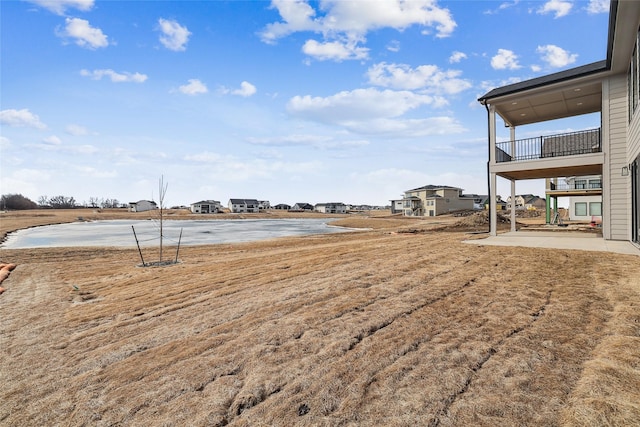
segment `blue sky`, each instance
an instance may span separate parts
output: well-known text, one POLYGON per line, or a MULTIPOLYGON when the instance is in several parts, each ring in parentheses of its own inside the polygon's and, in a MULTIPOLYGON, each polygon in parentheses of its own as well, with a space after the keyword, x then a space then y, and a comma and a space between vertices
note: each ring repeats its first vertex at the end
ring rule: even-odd
MULTIPOLYGON (((92 198, 116 199, 123 202, 157 198, 160 176, 168 186, 164 205, 186 205, 204 199, 254 198, 279 203, 342 201, 346 203, 384 205, 405 191, 428 184, 459 186, 469 193, 487 194, 487 114, 476 99, 492 88, 606 59, 608 1, 437 1, 433 0, 241 1, 185 1, 3 0, 0 4, 1 43, 0 60, 0 193, 18 193, 37 201, 42 196, 73 196, 80 204, 92 198)), ((598 114, 518 128, 517 138, 600 126, 598 114)), ((539 181, 520 181, 516 192, 544 195, 544 185, 539 181)), ((509 196, 508 181, 499 182, 499 194, 509 196)))

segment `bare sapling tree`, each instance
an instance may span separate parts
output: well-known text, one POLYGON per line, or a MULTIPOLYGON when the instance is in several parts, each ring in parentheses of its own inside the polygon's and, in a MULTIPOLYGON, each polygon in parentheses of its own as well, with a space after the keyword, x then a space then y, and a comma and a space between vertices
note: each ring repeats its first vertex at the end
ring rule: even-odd
POLYGON ((145 262, 142 254, 142 250, 140 247, 140 242, 133 226, 132 229, 140 257, 142 262, 141 266, 160 266, 174 264, 178 263, 178 255, 180 247, 182 235, 182 229, 181 229, 176 251, 175 260, 163 261, 164 227, 164 214, 165 206, 164 201, 168 186, 168 184, 164 183, 164 179, 162 175, 159 181, 159 205, 158 207, 159 219, 158 223, 159 227, 159 261, 150 263, 145 262))
POLYGON ((159 181, 159 214, 160 218, 159 223, 160 227, 159 260, 160 264, 162 264, 163 246, 163 220, 164 200, 169 183, 165 184, 162 175, 159 181))

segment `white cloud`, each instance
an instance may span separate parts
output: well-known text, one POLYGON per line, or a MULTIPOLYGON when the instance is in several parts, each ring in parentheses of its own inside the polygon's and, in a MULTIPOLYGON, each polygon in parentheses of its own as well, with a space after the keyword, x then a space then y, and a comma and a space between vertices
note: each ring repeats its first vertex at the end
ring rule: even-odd
POLYGON ((571 2, 563 0, 548 0, 542 7, 538 9, 537 13, 542 14, 553 13, 555 14, 554 18, 559 18, 565 16, 569 13, 572 8, 573 4, 571 2))
POLYGON ((79 72, 82 76, 91 78, 95 80, 101 80, 103 76, 109 77, 111 81, 116 83, 125 82, 130 82, 141 83, 147 80, 148 76, 137 72, 135 73, 126 72, 118 73, 113 70, 109 69, 98 69, 91 71, 84 69, 79 72))
POLYGON ((206 85, 197 79, 189 79, 187 84, 179 87, 179 91, 184 94, 193 96, 199 94, 207 93, 208 89, 206 85))
POLYGON ((308 146, 320 149, 338 149, 355 148, 369 145, 369 141, 360 139, 338 140, 330 136, 301 134, 294 134, 280 137, 260 138, 250 137, 246 140, 252 144, 256 145, 279 146, 308 146))
POLYGON ((350 60, 367 59, 369 50, 368 48, 361 47, 357 46, 357 41, 354 40, 345 42, 339 41, 333 41, 321 43, 315 40, 309 40, 303 45, 302 50, 305 54, 313 57, 319 60, 334 60, 339 62, 345 60, 350 60))
POLYGON ((466 59, 467 59, 467 55, 465 53, 458 51, 454 51, 449 58, 449 62, 452 63, 459 63, 461 60, 466 59))
POLYGON ((3 136, 0 135, 0 149, 8 149, 11 145, 11 141, 7 138, 3 136))
POLYGON ((322 27, 322 23, 314 18, 316 13, 314 9, 304 0, 295 0, 291 1, 283 0, 272 0, 271 7, 278 10, 283 22, 272 23, 267 25, 264 31, 260 33, 261 39, 267 43, 273 43, 277 39, 298 31, 321 31, 322 27))
POLYGON ((575 62, 578 56, 577 54, 571 54, 567 51, 557 46, 553 45, 547 45, 543 46, 538 46, 536 51, 543 56, 540 57, 550 66, 554 68, 560 68, 566 66, 575 62))
POLYGON ((484 14, 491 15, 499 13, 501 11, 517 5, 518 4, 520 0, 515 0, 511 2, 505 2, 500 4, 497 9, 493 10, 488 10, 484 12, 484 14))
POLYGON ((86 128, 79 125, 73 124, 69 124, 65 129, 65 131, 69 134, 76 136, 82 136, 87 135, 90 133, 89 132, 86 128))
POLYGON ((386 49, 392 52, 396 52, 400 51, 400 42, 396 40, 392 40, 387 44, 386 49))
POLYGON ((98 28, 91 27, 88 21, 78 18, 66 18, 65 21, 66 25, 63 31, 57 30, 57 35, 61 37, 69 37, 75 39, 75 43, 79 46, 91 49, 102 48, 108 46, 109 42, 107 36, 98 28))
POLYGON ((36 4, 56 14, 60 15, 64 15, 64 14, 68 8, 72 8, 77 9, 81 11, 88 11, 92 9, 94 5, 94 0, 26 0, 32 3, 36 4))
POLYGON ((368 50, 349 41, 364 42, 366 34, 370 31, 385 28, 391 28, 401 31, 413 25, 417 25, 427 29, 422 32, 428 34, 430 30, 435 29, 436 37, 449 37, 457 25, 448 9, 439 7, 435 0, 414 0, 410 1, 382 0, 367 2, 365 8, 360 1, 325 0, 320 3, 318 11, 305 0, 272 0, 271 7, 277 9, 283 21, 268 24, 259 35, 263 42, 270 43, 296 32, 310 32, 321 33, 325 39, 321 42, 310 40, 306 42, 303 51, 307 54, 323 59, 362 59, 368 57, 368 50))
POLYGON ((44 138, 43 141, 44 143, 52 145, 60 145, 62 142, 60 138, 54 135, 51 135, 51 136, 44 138))
POLYGON ((223 86, 219 87, 218 92, 222 94, 230 94, 245 97, 249 97, 257 93, 257 88, 252 84, 248 82, 242 81, 238 89, 231 89, 223 86))
POLYGON ((120 175, 114 170, 109 171, 95 168, 90 166, 79 165, 75 166, 75 170, 77 170, 80 174, 94 178, 116 178, 120 175))
POLYGON ((414 69, 405 64, 388 64, 383 62, 374 65, 366 72, 370 83, 379 86, 400 89, 414 90, 419 89, 425 90, 431 93, 440 93, 453 94, 458 93, 471 87, 471 82, 458 78, 462 73, 457 70, 451 70, 443 71, 434 65, 425 65, 419 66, 414 69))
POLYGON ((163 46, 172 51, 182 51, 186 50, 186 46, 192 33, 188 31, 187 26, 182 26, 177 22, 173 20, 166 20, 160 17, 158 21, 159 28, 162 33, 159 39, 163 46))
POLYGON ((8 109, 0 111, 0 123, 15 127, 30 127, 38 129, 46 129, 47 126, 41 122, 38 116, 32 113, 27 109, 18 110, 12 109, 8 109))
POLYGON ((255 94, 257 91, 256 87, 250 83, 246 81, 242 81, 244 82, 241 82, 240 88, 233 91, 231 92, 235 95, 241 96, 244 97, 249 97, 255 94))
POLYGON ((184 160, 198 164, 207 165, 207 170, 225 169, 225 173, 221 175, 217 174, 215 180, 222 182, 245 182, 256 179, 269 179, 275 177, 280 176, 284 173, 301 173, 312 174, 322 169, 320 161, 298 162, 287 162, 259 159, 242 159, 232 156, 205 151, 200 153, 185 156, 184 160))
POLYGON ((593 14, 605 13, 609 12, 610 4, 610 0, 589 0, 589 3, 586 9, 588 13, 593 14))
POLYGON ((423 119, 399 118, 405 114, 422 106, 428 106, 437 107, 446 105, 446 101, 442 97, 419 94, 409 91, 378 90, 374 88, 350 90, 327 97, 298 96, 291 98, 287 105, 288 112, 294 116, 321 123, 339 126, 350 132, 366 135, 375 135, 396 138, 414 137, 428 135, 453 133, 462 131, 463 127, 453 119, 448 117, 435 117, 423 119))
POLYGON ((518 64, 518 57, 513 51, 505 49, 498 49, 498 53, 492 57, 491 62, 491 66, 495 69, 507 69, 514 70, 522 67, 518 64))
POLYGON ((423 137, 431 135, 450 135, 456 133, 460 133, 466 130, 461 124, 451 117, 442 116, 440 117, 431 117, 423 119, 393 119, 383 118, 361 121, 353 121, 347 122, 343 125, 350 131, 365 135, 385 136, 392 139, 403 138, 410 138, 423 137))
POLYGON ((332 123, 340 123, 355 120, 369 120, 373 118, 398 117, 411 110, 423 105, 437 105, 444 101, 439 98, 427 95, 422 95, 409 91, 380 90, 372 88, 358 89, 351 91, 344 91, 328 97, 296 96, 290 99, 287 105, 287 110, 292 114, 299 116, 332 123))

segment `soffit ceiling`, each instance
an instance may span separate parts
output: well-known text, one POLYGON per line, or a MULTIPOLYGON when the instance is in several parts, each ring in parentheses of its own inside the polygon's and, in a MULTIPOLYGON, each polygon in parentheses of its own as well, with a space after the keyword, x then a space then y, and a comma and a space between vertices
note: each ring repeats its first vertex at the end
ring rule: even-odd
POLYGON ((506 125, 517 126, 597 112, 601 111, 602 105, 602 85, 600 79, 580 83, 572 82, 560 83, 551 87, 542 88, 519 93, 493 104, 497 112, 505 121, 506 125))

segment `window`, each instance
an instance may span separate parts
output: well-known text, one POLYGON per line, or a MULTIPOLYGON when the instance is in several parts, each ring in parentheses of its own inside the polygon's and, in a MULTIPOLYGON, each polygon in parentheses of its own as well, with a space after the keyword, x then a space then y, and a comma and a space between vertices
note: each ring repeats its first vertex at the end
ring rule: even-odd
POLYGON ((578 216, 587 216, 587 203, 582 202, 578 202, 576 203, 575 204, 575 215, 578 216))
POLYGON ((629 115, 629 120, 630 122, 638 106, 639 99, 640 83, 639 60, 638 49, 640 37, 640 29, 639 29, 630 62, 628 74, 628 83, 629 115))
POLYGON ((594 216, 601 216, 602 214, 602 203, 600 202, 593 202, 589 203, 589 215, 594 216))
POLYGON ((638 68, 637 63, 638 55, 637 44, 633 52, 631 60, 631 65, 632 83, 631 87, 632 93, 632 112, 636 113, 635 112, 638 105, 638 68))
POLYGON ((586 189, 586 180, 576 180, 575 183, 575 189, 586 189))

